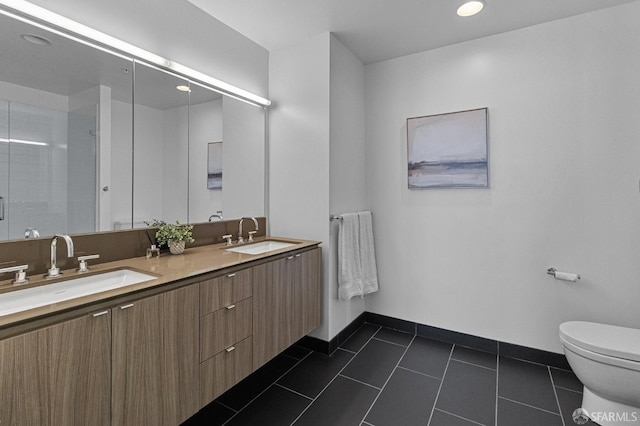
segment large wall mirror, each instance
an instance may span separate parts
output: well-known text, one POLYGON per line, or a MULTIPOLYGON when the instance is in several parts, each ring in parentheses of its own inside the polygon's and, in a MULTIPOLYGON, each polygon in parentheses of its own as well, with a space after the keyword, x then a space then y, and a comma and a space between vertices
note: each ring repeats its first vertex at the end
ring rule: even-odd
POLYGON ((0 14, 0 114, 0 241, 65 233, 69 234, 126 229, 145 226, 144 222, 154 219, 195 223, 226 218, 264 215, 265 131, 265 111, 218 92, 178 74, 102 50, 0 14), (213 187, 207 183, 211 174, 222 179, 213 187), (213 159, 209 156, 211 143, 219 144, 213 159), (223 167, 212 172, 212 164, 223 167))

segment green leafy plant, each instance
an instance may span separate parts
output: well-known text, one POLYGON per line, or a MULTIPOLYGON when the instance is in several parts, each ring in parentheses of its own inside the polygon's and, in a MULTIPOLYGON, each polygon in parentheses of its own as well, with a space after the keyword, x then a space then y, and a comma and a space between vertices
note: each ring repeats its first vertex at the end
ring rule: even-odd
POLYGON ((145 223, 150 226, 157 227, 156 236, 157 245, 164 245, 169 243, 169 241, 176 242, 184 241, 187 243, 192 243, 195 241, 192 236, 193 225, 181 224, 177 220, 175 224, 168 224, 162 220, 153 219, 152 223, 145 223))

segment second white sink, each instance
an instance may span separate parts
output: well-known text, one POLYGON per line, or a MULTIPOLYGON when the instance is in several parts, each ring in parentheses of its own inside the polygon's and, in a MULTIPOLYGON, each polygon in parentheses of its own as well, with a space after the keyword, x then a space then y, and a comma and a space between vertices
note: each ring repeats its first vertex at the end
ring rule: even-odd
POLYGON ((267 253, 267 252, 285 248, 296 245, 293 243, 284 242, 280 241, 269 240, 231 248, 224 248, 228 251, 246 254, 252 254, 254 255, 267 253))
POLYGON ((76 298, 152 280, 158 277, 129 269, 119 269, 112 271, 76 278, 60 282, 23 289, 0 294, 0 316, 7 315, 76 298))

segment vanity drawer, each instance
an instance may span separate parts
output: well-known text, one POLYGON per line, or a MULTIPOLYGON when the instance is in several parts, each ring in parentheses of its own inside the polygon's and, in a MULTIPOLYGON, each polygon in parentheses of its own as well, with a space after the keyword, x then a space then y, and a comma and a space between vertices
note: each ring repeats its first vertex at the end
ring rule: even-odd
POLYGON ((252 350, 252 339, 249 337, 224 350, 214 357, 209 359, 200 365, 201 379, 200 377, 201 399, 201 407, 212 401, 227 390, 246 377, 253 371, 252 350))
POLYGON ((253 269, 250 268, 205 281, 200 283, 200 315, 205 315, 252 296, 252 287, 253 269))
POLYGON ((219 310, 200 318, 201 363, 206 360, 252 334, 252 298, 248 298, 219 310))

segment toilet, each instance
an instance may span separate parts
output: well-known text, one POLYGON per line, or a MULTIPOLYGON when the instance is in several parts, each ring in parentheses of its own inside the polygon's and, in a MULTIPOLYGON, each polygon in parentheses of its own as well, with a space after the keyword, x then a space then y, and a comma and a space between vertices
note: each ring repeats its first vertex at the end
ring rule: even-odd
POLYGON ((582 321, 569 321, 561 324, 559 328, 560 339, 567 359, 574 372, 584 386, 582 407, 595 422, 603 426, 626 425, 640 425, 640 330, 636 329, 582 321))

